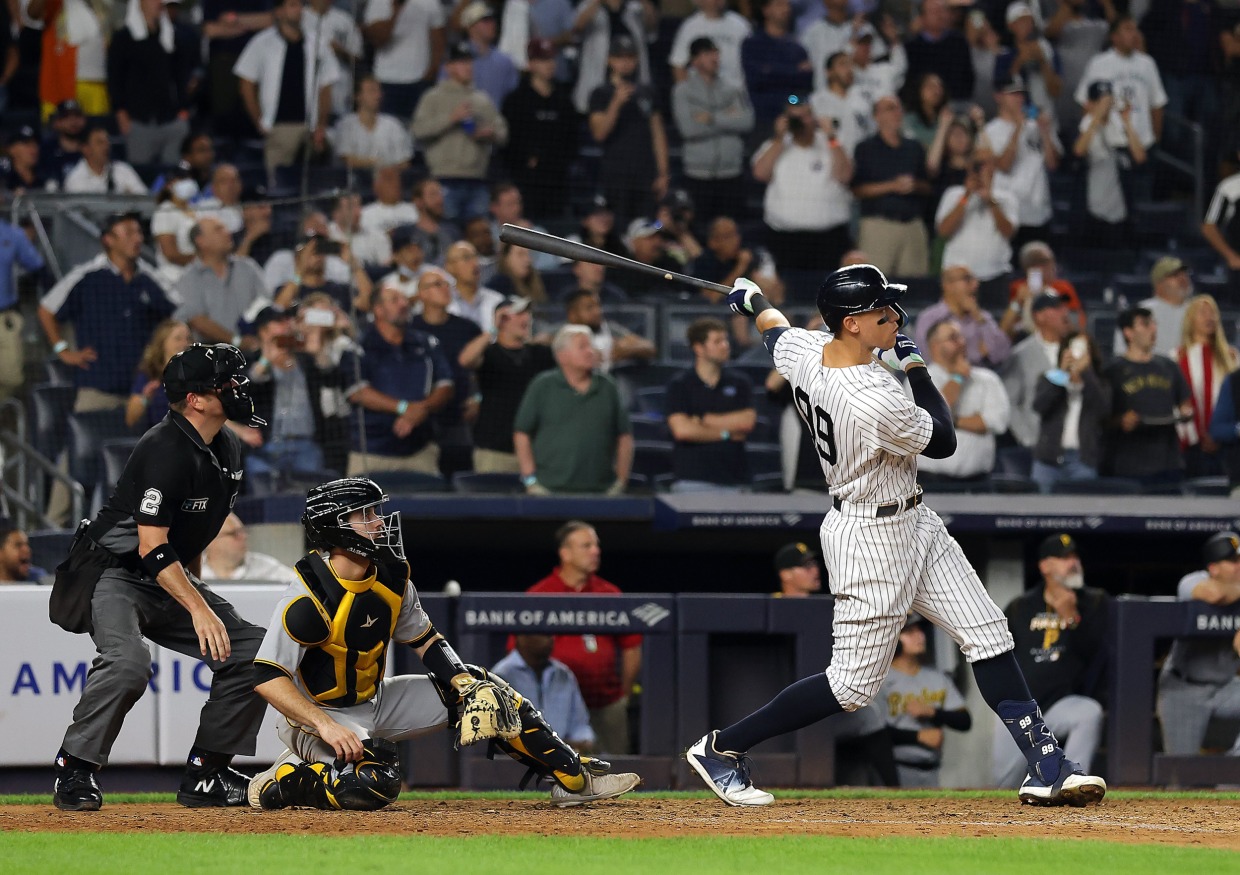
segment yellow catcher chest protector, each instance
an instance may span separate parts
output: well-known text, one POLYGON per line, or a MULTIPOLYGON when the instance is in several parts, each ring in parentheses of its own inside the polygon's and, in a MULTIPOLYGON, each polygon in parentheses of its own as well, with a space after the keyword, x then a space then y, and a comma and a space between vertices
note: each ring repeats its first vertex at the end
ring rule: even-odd
POLYGON ((326 707, 345 707, 368 701, 374 696, 384 672, 387 647, 395 630, 409 573, 408 564, 399 561, 375 562, 371 576, 359 581, 343 579, 336 575, 320 553, 312 552, 295 564, 295 570, 310 592, 289 603, 282 619, 284 629, 293 640, 307 649, 298 668, 298 676, 312 700, 326 707))

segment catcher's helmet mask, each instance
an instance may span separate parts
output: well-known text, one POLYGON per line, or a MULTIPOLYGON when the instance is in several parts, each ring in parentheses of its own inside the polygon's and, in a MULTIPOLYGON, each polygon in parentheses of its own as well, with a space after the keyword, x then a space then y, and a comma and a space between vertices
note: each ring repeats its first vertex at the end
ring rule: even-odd
POLYGON ((301 521, 310 542, 317 548, 341 548, 372 559, 379 559, 382 550, 387 550, 399 560, 405 561, 399 510, 384 515, 381 510, 389 498, 374 481, 367 478, 354 477, 335 480, 312 488, 307 494, 307 503, 301 521), (361 525, 349 521, 349 515, 373 509, 375 516, 361 525), (381 525, 377 531, 367 531, 366 523, 379 521, 381 525))
POLYGON ((897 314, 898 328, 908 324, 908 315, 899 303, 909 289, 906 285, 889 282, 880 269, 868 263, 843 267, 831 273, 822 283, 817 294, 817 307, 827 327, 834 333, 839 333, 844 317, 891 307, 897 314))

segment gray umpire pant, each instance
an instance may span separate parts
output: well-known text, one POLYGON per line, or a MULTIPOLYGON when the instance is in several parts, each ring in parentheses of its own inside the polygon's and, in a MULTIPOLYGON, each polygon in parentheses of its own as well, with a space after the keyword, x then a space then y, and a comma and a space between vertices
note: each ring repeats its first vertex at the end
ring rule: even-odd
MULTIPOLYGON (((68 754, 91 763, 106 765, 113 744, 130 709, 143 694, 152 675, 151 653, 143 638, 195 659, 202 659, 197 636, 188 612, 150 578, 143 578, 124 569, 109 569, 100 577, 92 599, 93 640, 98 651, 62 745, 68 754)), ((209 697, 202 709, 195 745, 218 754, 251 755, 255 753, 256 739, 267 703, 254 692, 255 678, 253 659, 264 636, 264 630, 242 619, 230 604, 194 577, 190 579, 225 626, 231 643, 231 656, 222 662, 204 658, 214 674, 209 697)))
MULTIPOLYGON (((1088 773, 1100 742, 1104 713, 1101 703, 1087 696, 1070 695, 1059 700, 1043 712, 1044 721, 1060 743, 1066 756, 1078 764, 1088 773)), ((1010 732, 1000 719, 996 717, 993 750, 994 780, 999 788, 1017 788, 1028 772, 1028 764, 1023 754, 1012 740, 1010 732)))

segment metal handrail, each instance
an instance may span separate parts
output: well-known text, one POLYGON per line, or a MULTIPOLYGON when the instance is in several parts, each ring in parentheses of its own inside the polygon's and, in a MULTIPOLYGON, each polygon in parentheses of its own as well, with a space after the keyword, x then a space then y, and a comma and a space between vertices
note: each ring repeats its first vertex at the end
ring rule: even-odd
MULTIPOLYGON (((71 514, 70 519, 81 520, 86 507, 86 493, 83 486, 27 442, 7 432, 0 432, 0 446, 19 454, 23 457, 23 463, 64 484, 70 493, 71 514)), ((27 518, 22 521, 27 530, 59 527, 60 523, 51 519, 44 513, 45 503, 41 484, 36 488, 29 488, 27 494, 22 494, 0 481, 0 488, 6 498, 26 513, 27 518), (31 525, 32 520, 39 524, 31 525)))
MULTIPOLYGON (((14 489, 22 495, 28 495, 28 481, 25 455, 20 453, 11 455, 0 453, 0 485, 8 486, 7 475, 11 468, 16 472, 14 489)), ((24 406, 15 398, 9 398, 0 403, 0 417, 7 411, 12 411, 14 433, 19 441, 26 443, 26 418, 24 406)))
POLYGON ((1165 148, 1159 148, 1151 151, 1155 159, 1190 178, 1193 186, 1193 219, 1188 230, 1195 233, 1199 222, 1203 220, 1205 215, 1204 146, 1205 136, 1204 127, 1198 123, 1179 115, 1166 115, 1164 119, 1163 141, 1166 142, 1167 124, 1185 128, 1192 141, 1191 152, 1187 159, 1170 154, 1165 148))

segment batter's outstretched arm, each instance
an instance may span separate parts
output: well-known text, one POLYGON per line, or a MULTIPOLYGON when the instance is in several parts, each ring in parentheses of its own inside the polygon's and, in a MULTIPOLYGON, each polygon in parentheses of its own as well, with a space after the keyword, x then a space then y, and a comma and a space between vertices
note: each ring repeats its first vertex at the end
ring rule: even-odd
POLYGON ((950 409, 942 395, 934 384, 925 365, 913 365, 906 370, 915 403, 929 414, 933 423, 932 435, 929 442, 921 454, 929 458, 944 459, 953 455, 957 446, 956 434, 950 409))
POLYGON ((775 343, 779 335, 791 326, 786 316, 769 303, 756 283, 743 277, 736 280, 732 291, 726 299, 727 306, 734 312, 754 319, 756 326, 763 337, 763 342, 769 353, 773 353, 775 343))

